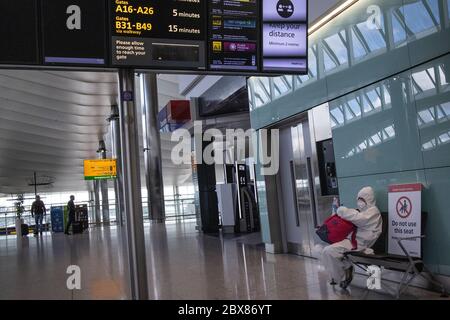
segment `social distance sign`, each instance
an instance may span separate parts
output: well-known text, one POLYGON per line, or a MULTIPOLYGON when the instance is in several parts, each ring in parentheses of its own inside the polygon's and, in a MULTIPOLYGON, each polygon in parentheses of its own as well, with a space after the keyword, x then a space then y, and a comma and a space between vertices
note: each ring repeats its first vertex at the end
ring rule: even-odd
POLYGON ((270 24, 265 24, 263 32, 264 46, 264 56, 266 57, 291 56, 305 56, 306 52, 306 46, 301 43, 299 39, 305 36, 306 32, 306 26, 298 24, 278 24, 272 23, 270 24))
POLYGON ((307 72, 307 0, 263 0, 263 7, 263 69, 265 71, 280 72, 307 72))

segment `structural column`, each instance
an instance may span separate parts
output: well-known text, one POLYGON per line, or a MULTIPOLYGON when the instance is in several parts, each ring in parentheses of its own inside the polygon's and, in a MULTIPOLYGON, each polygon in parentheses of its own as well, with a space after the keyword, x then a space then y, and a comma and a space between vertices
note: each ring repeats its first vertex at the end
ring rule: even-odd
POLYGON ((182 209, 180 205, 180 200, 179 187, 176 185, 174 185, 173 188, 173 193, 174 195, 173 200, 174 198, 174 203, 175 215, 176 219, 181 219, 182 211, 182 209))
POLYGON ((101 218, 100 199, 100 184, 98 180, 94 180, 93 182, 94 192, 94 204, 95 222, 96 224, 100 224, 101 222, 101 218))
POLYGON ((135 300, 148 300, 148 289, 145 245, 141 191, 138 123, 139 119, 137 109, 134 102, 135 98, 134 70, 130 69, 119 69, 119 77, 121 101, 120 108, 120 126, 122 153, 122 159, 124 202, 127 245, 130 269, 131 297, 135 300))
POLYGON ((90 222, 93 223, 95 222, 95 195, 94 191, 89 191, 89 206, 90 218, 90 222))
POLYGON ((117 160, 117 174, 116 178, 114 182, 115 198, 115 203, 116 221, 117 225, 123 225, 123 214, 124 210, 123 205, 123 179, 121 159, 121 146, 120 137, 119 108, 116 104, 111 107, 111 115, 109 119, 110 124, 112 153, 112 157, 117 160))
MULTIPOLYGON (((102 220, 103 224, 107 225, 110 223, 109 212, 109 205, 108 184, 108 180, 100 180, 100 187, 101 197, 102 199, 101 204, 102 220)), ((99 143, 99 148, 97 152, 99 153, 100 159, 105 159, 107 158, 105 142, 102 139, 99 143)))
POLYGON ((205 162, 201 161, 201 156, 203 152, 212 142, 202 141, 203 134, 198 137, 194 137, 195 141, 194 149, 195 147, 196 161, 195 169, 193 172, 193 181, 196 192, 196 211, 198 228, 205 233, 219 233, 219 221, 218 200, 216 190, 216 186, 215 165, 206 164, 205 162))
POLYGON ((141 77, 143 92, 143 112, 145 120, 144 140, 145 154, 146 182, 147 186, 149 215, 150 220, 156 222, 161 223, 165 221, 164 191, 162 173, 162 166, 161 139, 158 118, 159 107, 158 102, 158 98, 157 77, 155 73, 149 73, 147 74, 142 74, 141 77))

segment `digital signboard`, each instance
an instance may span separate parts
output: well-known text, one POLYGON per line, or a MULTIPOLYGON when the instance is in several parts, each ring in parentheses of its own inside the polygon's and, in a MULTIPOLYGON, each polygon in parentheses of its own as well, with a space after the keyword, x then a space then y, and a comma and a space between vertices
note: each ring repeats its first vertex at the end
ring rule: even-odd
POLYGON ((38 9, 37 0, 0 0, 0 38, 2 42, 0 53, 0 63, 9 64, 39 64, 38 43, 38 9))
POLYGON ((307 74, 308 0, 0 0, 0 33, 3 44, 0 53, 0 65, 24 65, 68 67, 77 69, 90 67, 109 68, 126 68, 167 72, 249 76, 256 75, 307 74))
POLYGON ((112 0, 112 64, 118 66, 125 66, 190 69, 206 70, 206 46, 205 42, 206 36, 206 0, 112 0))
POLYGON ((257 0, 209 0, 209 33, 208 37, 209 51, 209 68, 212 70, 258 71, 259 66, 258 62, 259 56, 259 23, 258 16, 259 8, 257 0))
POLYGON ((84 160, 84 172, 85 180, 94 180, 111 179, 116 178, 117 174, 117 159, 96 159, 94 160, 84 160))
POLYGON ((96 65, 103 66, 107 63, 106 40, 106 2, 102 0, 41 0, 42 6, 43 56, 44 64, 57 65, 96 65))
POLYGON ((262 47, 263 45, 263 72, 288 73, 306 73, 308 68, 307 59, 307 26, 308 22, 307 15, 307 0, 262 0, 263 6, 262 47))

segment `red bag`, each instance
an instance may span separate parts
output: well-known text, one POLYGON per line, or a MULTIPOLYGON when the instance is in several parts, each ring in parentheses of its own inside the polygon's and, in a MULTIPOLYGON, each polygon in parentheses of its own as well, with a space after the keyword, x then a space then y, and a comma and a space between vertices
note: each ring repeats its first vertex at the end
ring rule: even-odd
POLYGON ((357 249, 357 245, 356 238, 357 227, 352 223, 344 219, 337 215, 333 215, 328 218, 320 228, 316 230, 317 235, 325 242, 332 244, 336 243, 348 238, 349 234, 352 233, 351 241, 353 248, 353 250, 357 249))

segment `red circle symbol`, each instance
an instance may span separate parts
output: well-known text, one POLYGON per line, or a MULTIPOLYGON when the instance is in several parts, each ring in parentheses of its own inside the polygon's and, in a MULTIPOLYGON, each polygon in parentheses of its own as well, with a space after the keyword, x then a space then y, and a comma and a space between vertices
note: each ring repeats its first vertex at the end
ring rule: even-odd
POLYGON ((397 201, 396 208, 397 213, 401 218, 405 219, 409 217, 411 215, 412 211, 412 204, 411 200, 407 197, 402 197, 397 201))

